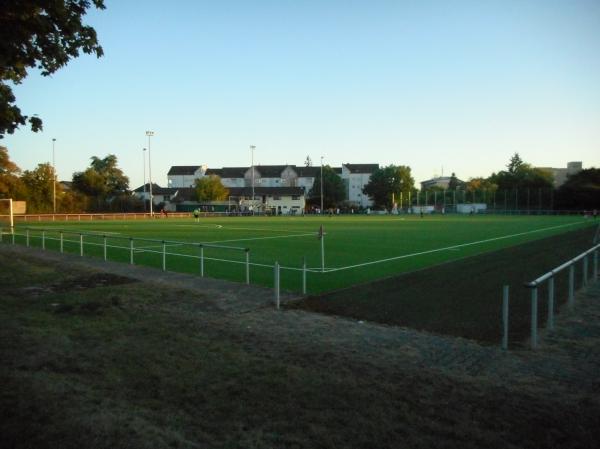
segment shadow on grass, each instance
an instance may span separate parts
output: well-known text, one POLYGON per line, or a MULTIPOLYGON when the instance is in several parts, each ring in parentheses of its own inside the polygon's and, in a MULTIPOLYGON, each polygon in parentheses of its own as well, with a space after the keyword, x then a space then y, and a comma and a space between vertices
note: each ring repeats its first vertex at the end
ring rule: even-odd
MULTIPOLYGON (((591 247, 594 229, 587 228, 582 230, 566 233, 500 250, 451 262, 369 283, 306 298, 288 307, 392 325, 403 326, 436 333, 462 337, 488 344, 499 344, 502 330, 501 323, 502 285, 510 285, 510 320, 509 340, 512 345, 522 344, 530 334, 530 291, 524 287, 524 283, 532 280, 591 247)), ((555 277, 556 305, 564 304, 567 298, 568 280, 566 271, 555 277)), ((545 326, 547 310, 547 293, 545 286, 539 290, 538 326, 545 326)), ((576 265, 576 289, 582 284, 582 263, 576 265)))

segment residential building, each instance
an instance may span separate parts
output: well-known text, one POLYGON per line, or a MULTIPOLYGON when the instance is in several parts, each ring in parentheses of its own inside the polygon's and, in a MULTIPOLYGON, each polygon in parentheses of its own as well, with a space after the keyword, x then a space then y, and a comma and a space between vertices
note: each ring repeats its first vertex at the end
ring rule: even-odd
MULTIPOLYGON (((297 187, 302 189, 304 197, 308 194, 320 173, 321 167, 288 165, 257 165, 253 167, 225 167, 218 169, 207 168, 204 164, 195 166, 172 166, 168 173, 168 182, 170 188, 193 187, 195 180, 204 176, 217 175, 221 178, 222 184, 229 189, 255 186, 255 195, 257 188, 268 188, 297 187)), ((365 207, 373 206, 369 197, 363 194, 362 190, 369 181, 371 174, 379 168, 379 164, 344 164, 340 167, 333 168, 343 180, 346 186, 347 200, 356 206, 365 207)))
POLYGON ((568 162, 566 168, 539 167, 535 167, 549 172, 554 176, 553 184, 556 189, 566 182, 568 177, 577 173, 582 170, 582 161, 575 161, 573 162, 568 162))
MULTIPOLYGON (((452 177, 446 176, 438 176, 440 177, 435 177, 431 179, 421 182, 421 190, 427 190, 433 187, 439 187, 443 189, 448 189, 452 177)), ((464 184, 464 181, 457 178, 458 185, 464 184)))

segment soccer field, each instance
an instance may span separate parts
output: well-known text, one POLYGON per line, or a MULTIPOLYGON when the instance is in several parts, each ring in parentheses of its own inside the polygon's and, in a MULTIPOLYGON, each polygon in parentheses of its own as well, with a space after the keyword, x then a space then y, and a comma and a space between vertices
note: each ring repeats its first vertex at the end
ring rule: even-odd
POLYGON ((273 268, 276 261, 281 265, 281 289, 301 292, 305 272, 308 294, 332 290, 506 247, 591 225, 592 221, 575 216, 473 216, 439 215, 435 216, 375 216, 235 217, 201 218, 198 222, 192 218, 176 218, 143 220, 22 223, 16 229, 16 243, 56 250, 93 256, 130 263, 148 265, 169 270, 200 274, 202 270, 205 276, 245 282, 247 266, 251 283, 273 287, 273 268), (317 237, 321 224, 325 233, 323 242, 317 237), (302 270, 306 260, 306 271, 302 270))

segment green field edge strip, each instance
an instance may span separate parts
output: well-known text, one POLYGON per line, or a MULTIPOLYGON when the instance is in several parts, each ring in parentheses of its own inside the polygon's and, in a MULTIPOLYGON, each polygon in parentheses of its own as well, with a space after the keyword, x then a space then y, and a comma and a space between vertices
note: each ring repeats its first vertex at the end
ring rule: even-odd
MULTIPOLYGON (((325 268, 324 272, 329 273, 382 263, 428 254, 455 249, 468 246, 472 246, 480 244, 522 236, 571 226, 585 224, 585 222, 575 222, 566 224, 549 227, 518 233, 471 242, 445 247, 398 256, 352 265, 334 268, 325 268)), ((319 270, 310 269, 311 272, 322 272, 319 268, 319 270)))
MULTIPOLYGON (((407 254, 346 266, 330 268, 294 267, 281 265, 279 269, 293 271, 304 271, 312 273, 331 273, 398 260, 471 246, 552 230, 584 224, 584 221, 570 223, 548 227, 466 243, 407 254)), ((172 247, 176 246, 205 247, 238 251, 249 251, 249 248, 221 245, 217 245, 213 243, 195 242, 184 242, 119 236, 118 239, 133 240, 138 242, 161 243, 160 247, 141 247, 137 246, 132 249, 138 254, 143 252, 188 258, 201 259, 198 255, 165 252, 153 248, 162 248, 163 244, 172 247)), ((80 232, 70 230, 34 228, 27 229, 74 235, 87 235, 97 237, 107 237, 109 233, 80 232)), ((228 263, 241 264, 265 268, 272 268, 275 264, 268 264, 210 257, 204 256, 204 260, 211 260, 228 263)), ((119 246, 114 245, 105 245, 110 248, 130 251, 132 247, 124 246, 119 246)), ((105 246, 101 243, 85 242, 86 245, 95 246, 105 246)), ((64 242, 79 244, 79 241, 65 239, 64 242)), ((59 240, 46 235, 46 240, 59 240)), ((314 235, 310 233, 302 236, 314 235)), ((24 234, 19 234, 24 237, 24 234)))

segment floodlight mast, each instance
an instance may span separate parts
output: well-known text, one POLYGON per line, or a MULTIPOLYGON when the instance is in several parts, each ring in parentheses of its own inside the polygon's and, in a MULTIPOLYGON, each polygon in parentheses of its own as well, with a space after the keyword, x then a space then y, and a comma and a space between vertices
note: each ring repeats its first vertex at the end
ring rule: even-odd
POLYGON ((145 156, 147 149, 143 147, 143 195, 144 211, 145 214, 146 210, 146 175, 145 171, 146 161, 146 156, 145 156))
POLYGON ((148 154, 149 176, 149 184, 150 206, 150 214, 152 218, 153 216, 153 195, 152 189, 151 166, 151 150, 150 152, 151 144, 151 138, 154 134, 154 132, 152 131, 146 131, 146 135, 148 138, 148 154))
POLYGON ((320 179, 321 177, 320 188, 320 194, 321 200, 320 204, 321 208, 320 209, 320 213, 322 214, 324 213, 323 208, 323 156, 321 156, 320 179))
POLYGON ((251 204, 252 206, 252 214, 254 214, 254 204, 255 196, 254 183, 255 185, 254 179, 255 175, 254 174, 254 151, 256 147, 255 145, 250 145, 251 153, 251 171, 252 169, 251 180, 252 200, 251 204))

